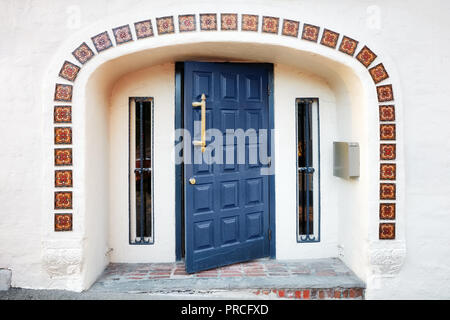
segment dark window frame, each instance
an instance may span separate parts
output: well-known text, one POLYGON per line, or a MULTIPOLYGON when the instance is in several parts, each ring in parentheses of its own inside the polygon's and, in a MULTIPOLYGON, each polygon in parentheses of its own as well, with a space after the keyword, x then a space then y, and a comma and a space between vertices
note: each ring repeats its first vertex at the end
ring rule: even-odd
MULTIPOLYGON (((129 132, 128 145, 128 179, 129 211, 129 245, 149 245, 154 244, 155 240, 154 225, 154 97, 129 97, 128 120, 128 128, 129 132), (131 181, 137 181, 131 177, 134 177, 141 174, 150 175, 149 188, 150 186, 150 206, 151 204, 150 214, 149 229, 145 225, 147 217, 143 211, 145 199, 140 199, 141 203, 139 213, 137 202, 137 189, 135 192, 135 198, 131 200, 131 181), (141 121, 138 128, 136 125, 136 119, 132 124, 132 103, 135 102, 135 113, 140 108, 141 114, 140 119, 144 115, 144 111, 141 107, 145 103, 150 103, 150 132, 150 156, 149 160, 146 151, 141 151, 145 149, 145 143, 144 123, 141 121), (141 155, 144 154, 144 161, 140 160, 141 156, 139 158, 139 168, 136 169, 137 157, 132 165, 131 161, 132 125, 135 126, 135 134, 139 132, 140 138, 144 135, 144 139, 139 141, 141 155), (135 230, 132 230, 131 222, 132 218, 132 206, 135 206, 136 222, 135 230), (146 236, 146 231, 149 231, 149 236, 146 236), (138 214, 140 223, 138 224, 138 214), (149 166, 145 165, 149 162, 149 166)), ((144 181, 140 180, 140 187, 142 192, 144 181)), ((136 139, 135 144, 138 143, 136 139)))
POLYGON ((320 242, 321 234, 320 187, 320 111, 318 98, 297 98, 295 101, 295 124, 296 148, 295 152, 296 160, 296 238, 298 243, 303 243, 320 242), (311 222, 307 214, 303 220, 300 216, 300 205, 303 213, 310 201, 311 201, 310 208, 312 205, 313 211, 313 219, 311 222), (303 198, 307 200, 301 202, 301 189, 306 189, 306 184, 309 188, 309 179, 306 178, 311 176, 312 190, 312 197, 303 195, 303 198), (305 144, 301 147, 306 154, 299 164, 299 136, 305 139, 305 144), (314 120, 312 111, 314 107, 317 109, 317 122, 315 129, 313 125, 314 120), (302 126, 299 122, 299 114, 309 121, 302 126), (317 192, 317 204, 314 208, 314 192, 317 192), (314 167, 313 157, 317 155, 317 167, 314 167), (313 141, 314 134, 313 127, 317 133, 317 141, 313 141), (299 183, 300 176, 305 185, 300 188, 299 183), (314 231, 314 223, 317 223, 317 235, 314 231), (314 179, 314 172, 317 171, 316 179, 314 179), (305 222, 302 226, 301 221, 305 222))

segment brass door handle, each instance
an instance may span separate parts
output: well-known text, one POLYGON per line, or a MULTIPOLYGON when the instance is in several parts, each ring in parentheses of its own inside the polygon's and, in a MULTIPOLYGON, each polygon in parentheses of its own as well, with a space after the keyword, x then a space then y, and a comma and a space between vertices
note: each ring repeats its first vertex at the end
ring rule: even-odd
POLYGON ((194 178, 190 178, 189 181, 189 183, 193 185, 196 184, 196 179, 194 178))
POLYGON ((204 152, 206 148, 206 132, 205 134, 206 128, 206 98, 205 94, 201 94, 201 102, 193 102, 192 105, 194 107, 201 107, 201 141, 193 141, 194 146, 201 146, 201 151, 204 152))

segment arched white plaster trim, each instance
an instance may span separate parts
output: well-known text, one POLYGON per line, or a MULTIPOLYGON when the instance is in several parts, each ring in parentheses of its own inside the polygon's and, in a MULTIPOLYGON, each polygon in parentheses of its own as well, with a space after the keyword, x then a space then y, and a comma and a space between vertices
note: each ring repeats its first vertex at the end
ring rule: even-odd
MULTIPOLYGON (((259 14, 259 32, 230 31, 200 31, 198 24, 195 32, 178 33, 177 18, 178 14, 189 14, 198 10, 179 9, 175 12, 161 11, 155 10, 151 16, 140 15, 126 21, 120 17, 113 17, 81 30, 68 38, 55 53, 42 84, 42 107, 46 125, 43 126, 45 164, 43 172, 47 184, 43 188, 42 218, 44 227, 42 240, 45 261, 52 261, 51 252, 58 256, 73 250, 83 250, 86 243, 83 223, 85 211, 84 197, 85 183, 83 173, 85 169, 83 160, 77 150, 83 150, 85 138, 84 133, 76 122, 83 118, 84 96, 87 84, 91 75, 105 64, 127 55, 164 47, 207 42, 231 42, 244 44, 258 44, 302 51, 307 52, 313 61, 317 57, 324 57, 340 66, 330 78, 339 82, 339 69, 349 69, 359 80, 365 92, 367 113, 368 137, 368 157, 369 174, 367 214, 368 226, 366 242, 369 263, 373 265, 372 272, 377 275, 392 274, 391 270, 386 273, 386 267, 379 268, 380 249, 388 257, 393 247, 405 249, 404 185, 403 112, 401 86, 395 64, 385 52, 366 43, 361 39, 356 53, 366 44, 379 56, 370 66, 382 61, 391 76, 380 84, 393 84, 396 110, 397 143, 397 178, 395 182, 397 186, 397 208, 396 229, 397 233, 395 241, 378 241, 379 171, 379 134, 378 105, 375 86, 367 70, 356 59, 337 50, 326 47, 320 44, 286 36, 261 33, 261 25, 262 15, 280 17, 280 28, 284 18, 288 19, 304 21, 303 17, 287 14, 284 10, 261 7, 250 10, 201 10, 206 13, 217 13, 219 19, 221 13, 237 13, 239 18, 239 31, 241 14, 259 14), (55 83, 71 83, 57 76, 65 59, 80 65, 70 53, 84 41, 95 52, 90 37, 107 30, 114 44, 114 39, 111 29, 129 23, 135 40, 106 50, 96 55, 83 66, 74 84, 74 92, 72 103, 74 118, 73 124, 74 132, 74 207, 72 211, 74 216, 74 231, 67 233, 53 233, 53 194, 54 190, 53 141, 53 105, 58 104, 53 101, 55 83), (147 39, 136 40, 133 23, 146 19, 152 19, 155 36, 147 39), (158 36, 155 23, 155 17, 174 16, 176 34, 158 36), (56 245, 63 240, 66 246, 56 245)), ((75 275, 82 280, 67 287, 67 283, 73 272, 62 278, 62 282, 54 286, 76 290, 80 290, 89 286, 89 282, 82 276, 83 268, 70 268, 80 272, 75 275)), ((314 72, 320 74, 332 71, 315 63, 314 72)), ((308 21, 321 27, 321 34, 324 28, 334 29, 326 24, 308 21)), ((343 35, 353 34, 335 30, 343 35)), ((132 65, 127 71, 133 71, 132 65)), ((197 21, 200 14, 196 13, 197 21)), ((390 259, 384 259, 384 264, 390 259)))

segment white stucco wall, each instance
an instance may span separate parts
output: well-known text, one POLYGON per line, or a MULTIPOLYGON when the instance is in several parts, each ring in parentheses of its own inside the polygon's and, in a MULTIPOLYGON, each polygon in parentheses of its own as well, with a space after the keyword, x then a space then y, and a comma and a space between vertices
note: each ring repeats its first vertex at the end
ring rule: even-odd
POLYGON ((146 262, 170 262, 175 260, 175 165, 173 159, 174 124, 175 108, 174 102, 175 92, 175 63, 167 63, 128 74, 119 80, 115 85, 112 93, 109 117, 110 125, 110 143, 109 158, 111 206, 109 220, 109 246, 113 249, 111 253, 111 262, 141 263, 146 262), (153 135, 154 145, 153 171, 154 177, 154 222, 155 240, 153 245, 129 245, 129 238, 128 167, 128 141, 129 97, 154 97, 153 135))
MULTIPOLYGON (((2 44, 0 48, 0 107, 0 135, 1 139, 0 164, 0 268, 12 268, 12 286, 39 288, 63 287, 57 277, 52 278, 43 270, 42 257, 47 239, 53 238, 52 246, 66 247, 87 240, 77 234, 53 235, 51 209, 47 191, 53 188, 52 171, 47 169, 52 160, 52 131, 46 129, 52 118, 52 106, 46 106, 58 70, 51 65, 57 55, 59 66, 62 47, 68 54, 77 44, 106 29, 99 21, 109 20, 108 28, 145 19, 148 12, 158 16, 196 12, 246 12, 290 18, 330 28, 364 42, 382 56, 395 82, 396 98, 401 98, 403 108, 397 107, 399 134, 406 148, 397 151, 405 156, 396 163, 404 168, 399 173, 406 183, 398 185, 404 205, 405 219, 397 222, 399 231, 406 241, 407 253, 405 263, 398 274, 390 278, 369 278, 367 298, 450 298, 450 236, 448 232, 450 203, 448 195, 450 190, 449 149, 450 132, 447 125, 449 113, 446 103, 450 90, 445 71, 450 67, 448 48, 448 16, 450 4, 443 0, 398 2, 375 0, 368 3, 355 0, 340 2, 328 0, 318 2, 304 1, 229 1, 220 5, 205 1, 186 2, 170 1, 158 6, 157 1, 75 1, 70 4, 56 0, 26 1, 3 0, 3 9, 0 13, 2 44), (79 34, 78 41, 67 39, 73 34, 79 34)), ((339 236, 344 243, 344 254, 351 245, 362 248, 352 252, 361 252, 370 241, 352 244, 353 231, 360 237, 370 238, 373 231, 361 229, 361 221, 355 224, 351 226, 351 233, 339 236)), ((87 247, 88 256, 96 257, 108 248, 105 243, 99 243, 97 247, 87 247)), ((367 160, 371 179, 378 179, 378 164, 376 158, 367 160)), ((106 173, 95 161, 90 168, 86 165, 86 172, 93 172, 98 177, 107 177, 106 173)), ((369 201, 364 203, 371 215, 368 219, 376 220, 377 204, 369 201)), ((90 216, 93 230, 86 230, 88 238, 97 237, 96 218, 90 216)), ((79 176, 83 170, 75 174, 74 196, 85 177, 79 176)), ((347 263, 358 265, 358 261, 368 257, 345 257, 347 263)), ((350 224, 359 213, 353 209, 346 219, 350 224)), ((367 119, 376 116, 377 109, 367 109, 367 119)), ((89 195, 78 193, 78 197, 89 203, 89 195)), ((94 269, 99 270, 106 261, 101 258, 94 269)), ((377 193, 376 187, 368 186, 367 194, 377 193)), ((107 142, 104 134, 109 129, 104 126, 101 141, 107 142)), ((105 217, 107 207, 102 207, 99 215, 105 217)), ((74 220, 74 231, 83 221, 74 220)), ((95 149, 92 142, 84 147, 88 150, 95 149)), ((363 129, 366 123, 351 123, 363 129)), ((84 208, 74 208, 74 214, 82 212, 84 208)), ((73 258, 77 259, 78 249, 73 249, 73 258)), ((102 115, 101 110, 85 115, 102 115)), ((102 225, 99 236, 107 232, 102 225)), ((103 193, 99 197, 106 199, 107 195, 103 193)), ((368 122, 366 127, 377 126, 368 122)), ((92 68, 87 65, 83 73, 92 68)), ((99 272, 93 271, 91 279, 99 272)), ((344 186, 338 192, 346 192, 344 186)))
MULTIPOLYGON (((318 76, 291 66, 276 64, 274 68, 274 80, 275 146, 275 183, 276 223, 276 259, 299 259, 337 257, 338 233, 338 211, 339 205, 337 193, 333 192, 337 187, 335 179, 332 174, 332 143, 336 134, 336 100, 333 92, 326 81, 318 76), (307 97, 318 97, 320 107, 320 124, 321 192, 323 196, 321 200, 321 241, 316 243, 298 243, 296 236, 296 218, 297 210, 296 195, 297 171, 295 154, 297 149, 296 132, 296 113, 295 103, 297 98, 305 98, 307 97)), ((318 193, 318 170, 315 174, 314 187, 314 192, 318 193)), ((314 149, 318 147, 318 141, 316 138, 313 143, 314 149)), ((313 126, 313 133, 317 130, 315 120, 313 126)), ((313 160, 317 160, 317 153, 313 153, 313 160)), ((315 210, 319 209, 316 201, 315 210)), ((318 169, 318 165, 316 161, 314 166, 318 169)), ((317 225, 318 221, 313 222, 317 225)))

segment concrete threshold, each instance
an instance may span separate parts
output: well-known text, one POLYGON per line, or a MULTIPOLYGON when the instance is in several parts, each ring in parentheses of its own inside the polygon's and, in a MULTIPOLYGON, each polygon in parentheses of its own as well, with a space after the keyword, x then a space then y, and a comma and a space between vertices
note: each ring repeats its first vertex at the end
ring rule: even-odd
POLYGON ((0 292, 0 299, 45 300, 166 300, 189 300, 224 299, 228 300, 281 299, 364 299, 365 284, 340 260, 336 258, 327 259, 290 260, 286 261, 263 259, 227 266, 188 275, 184 270, 185 266, 183 262, 170 263, 130 264, 110 264, 96 282, 90 289, 80 293, 61 290, 36 290, 12 288, 8 291, 0 292))

